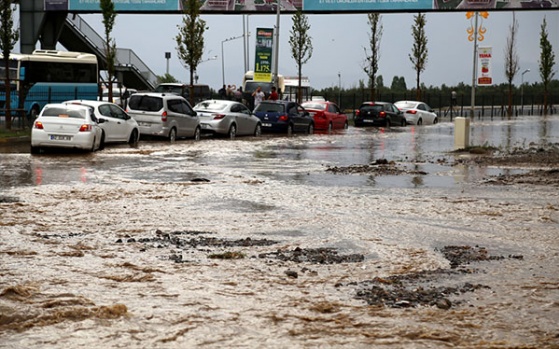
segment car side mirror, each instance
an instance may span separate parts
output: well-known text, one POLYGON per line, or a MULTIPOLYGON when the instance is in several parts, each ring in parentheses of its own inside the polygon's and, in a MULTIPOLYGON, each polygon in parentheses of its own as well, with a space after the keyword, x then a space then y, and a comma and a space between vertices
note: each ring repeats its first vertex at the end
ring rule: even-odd
POLYGON ((98 118, 97 122, 99 123, 97 124, 101 124, 109 121, 106 121, 108 120, 102 118, 98 118))

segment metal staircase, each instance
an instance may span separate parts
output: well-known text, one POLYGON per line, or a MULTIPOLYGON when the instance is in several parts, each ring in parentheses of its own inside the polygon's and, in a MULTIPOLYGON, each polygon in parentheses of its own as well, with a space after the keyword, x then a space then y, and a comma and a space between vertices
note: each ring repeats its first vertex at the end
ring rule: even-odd
MULTIPOLYGON (((77 14, 68 14, 61 31, 58 42, 70 51, 88 52, 94 54, 98 57, 99 65, 100 70, 106 70, 105 43, 104 39, 89 25, 77 14)), ((118 80, 123 83, 124 86, 141 90, 153 90, 157 84, 157 77, 149 68, 132 50, 128 49, 117 48, 115 68, 118 80)))

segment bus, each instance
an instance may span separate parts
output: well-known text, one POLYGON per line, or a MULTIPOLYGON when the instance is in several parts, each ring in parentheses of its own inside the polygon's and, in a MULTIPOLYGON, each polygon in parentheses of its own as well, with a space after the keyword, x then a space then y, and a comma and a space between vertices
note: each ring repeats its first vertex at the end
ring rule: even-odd
MULTIPOLYGON (((61 102, 74 99, 97 100, 99 92, 99 75, 97 58, 94 54, 53 50, 36 50, 31 54, 10 54, 9 63, 10 85, 11 83, 10 104, 12 109, 23 110, 31 121, 35 119, 45 104, 61 102)), ((5 92, 5 65, 0 62, 0 113, 5 114, 6 99, 5 92)))
MULTIPOLYGON (((243 99, 245 99, 251 111, 254 107, 254 99, 251 94, 258 88, 256 87, 261 87, 262 91, 265 93, 266 97, 270 94, 271 88, 275 84, 272 82, 254 81, 254 71, 247 71, 244 76, 242 85, 243 93, 243 99)), ((284 77, 278 73, 278 77, 276 87, 281 98, 283 92, 285 87, 284 84, 284 77)))
MULTIPOLYGON (((285 88, 284 93, 284 98, 292 101, 296 101, 297 97, 299 84, 299 80, 298 76, 286 76, 284 79, 284 84, 285 88)), ((312 96, 312 90, 310 85, 310 81, 308 77, 302 76, 301 79, 301 99, 300 103, 311 100, 312 96)))

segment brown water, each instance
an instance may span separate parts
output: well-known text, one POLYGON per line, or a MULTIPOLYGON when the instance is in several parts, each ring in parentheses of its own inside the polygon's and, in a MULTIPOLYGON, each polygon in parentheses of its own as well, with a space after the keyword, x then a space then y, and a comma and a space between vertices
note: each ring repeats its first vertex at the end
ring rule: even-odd
MULTIPOLYGON (((281 348, 557 348, 559 315, 559 191, 539 186, 494 187, 481 183, 484 177, 503 170, 450 167, 452 144, 451 125, 442 124, 431 127, 398 129, 383 133, 375 129, 325 135, 255 139, 186 141, 171 145, 157 142, 143 143, 136 149, 118 145, 94 154, 0 154, 0 348, 98 347, 107 348, 186 348, 190 347, 281 348), (471 263, 466 274, 444 277, 434 282, 441 285, 476 284, 487 286, 474 292, 449 296, 454 305, 448 311, 429 306, 401 309, 373 307, 356 298, 354 282, 426 270, 449 269, 449 262, 436 250, 448 245, 484 246, 494 256, 506 256, 503 260, 471 263), (326 166, 367 163, 379 158, 395 159, 429 172, 420 178, 410 175, 386 177, 326 175, 326 166), (366 256, 364 262, 323 265, 258 258, 259 253, 298 248, 334 247, 342 254, 360 253, 366 256), (228 239, 252 238, 278 241, 276 245, 257 247, 180 247, 154 242, 157 232, 200 231, 205 236, 228 239), (224 260, 208 258, 212 253, 244 252, 244 259, 224 260), (298 272, 298 278, 287 277, 287 270, 298 272), (192 182, 192 178, 207 178, 211 182, 192 182), (523 255, 523 259, 505 258, 510 255, 523 255)), ((556 143, 559 132, 557 117, 548 124, 546 137, 528 120, 480 125, 472 135, 477 143, 485 137, 495 145, 512 146, 536 140, 556 143)))

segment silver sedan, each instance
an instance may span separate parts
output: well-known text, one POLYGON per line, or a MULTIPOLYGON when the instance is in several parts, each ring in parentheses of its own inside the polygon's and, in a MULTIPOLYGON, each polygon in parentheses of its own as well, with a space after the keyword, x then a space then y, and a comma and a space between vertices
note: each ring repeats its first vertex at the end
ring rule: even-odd
POLYGON ((438 119, 437 115, 433 109, 423 102, 415 101, 399 101, 393 104, 403 112, 406 119, 407 124, 415 125, 430 124, 434 124, 438 123, 438 119))
POLYGON ((200 123, 202 132, 206 133, 226 135, 233 140, 236 136, 246 135, 261 136, 261 126, 260 119, 253 115, 251 111, 243 104, 235 101, 223 100, 206 100, 195 105, 193 109, 196 111, 200 119, 200 123))

